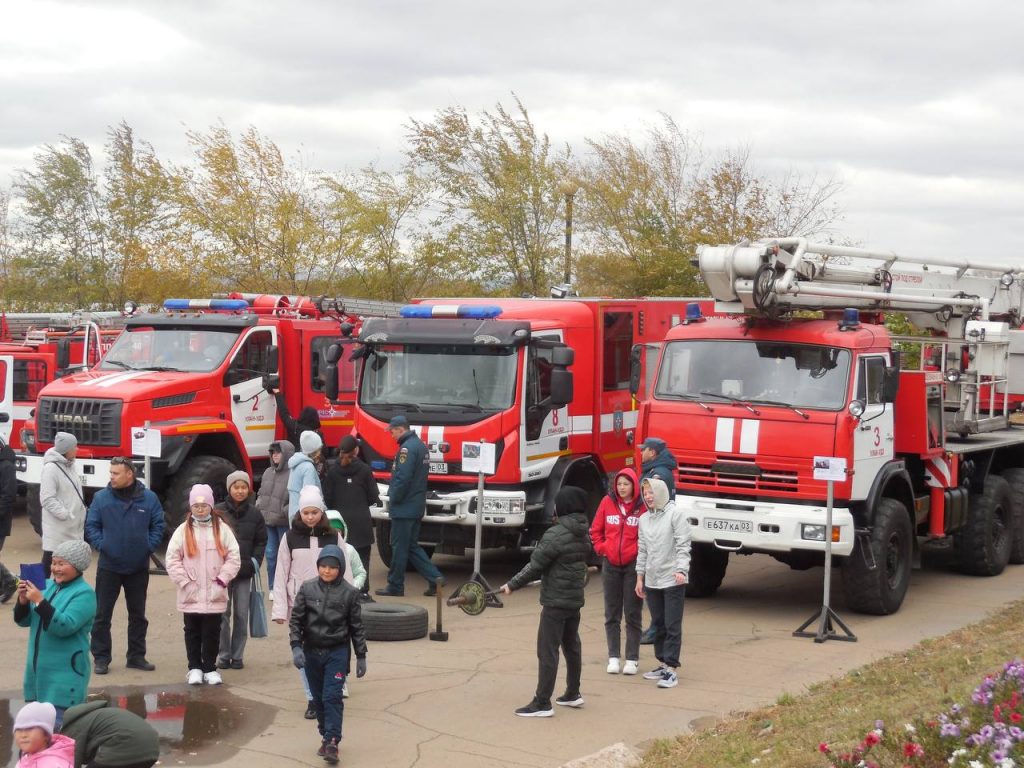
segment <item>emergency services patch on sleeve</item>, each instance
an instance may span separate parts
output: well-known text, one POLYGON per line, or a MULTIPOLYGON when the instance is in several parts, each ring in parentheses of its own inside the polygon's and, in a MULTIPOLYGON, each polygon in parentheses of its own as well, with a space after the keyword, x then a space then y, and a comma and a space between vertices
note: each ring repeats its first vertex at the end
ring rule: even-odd
POLYGON ((408 457, 408 448, 402 448, 399 453, 398 457, 398 461, 400 464, 404 464, 408 457))

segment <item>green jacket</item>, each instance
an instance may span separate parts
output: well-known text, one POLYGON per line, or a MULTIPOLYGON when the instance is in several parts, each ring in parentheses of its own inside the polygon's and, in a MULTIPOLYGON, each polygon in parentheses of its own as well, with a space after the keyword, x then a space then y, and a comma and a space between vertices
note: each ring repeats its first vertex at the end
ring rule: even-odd
POLYGON ((91 673, 90 648, 90 633, 96 612, 96 596, 94 590, 81 576, 63 585, 47 579, 42 601, 37 606, 16 604, 14 616, 17 625, 30 628, 23 688, 25 701, 43 701, 65 708, 84 701, 91 673))
POLYGON ((60 733, 75 739, 75 768, 92 763, 108 766, 119 766, 155 761, 159 758, 159 734, 146 720, 131 712, 112 705, 107 700, 95 700, 67 708, 60 733))
POLYGON ((588 520, 583 512, 575 512, 557 518, 556 522, 545 532, 526 566, 506 583, 514 591, 537 579, 541 579, 540 604, 547 607, 570 609, 580 609, 584 604, 584 589, 586 577, 586 562, 591 549, 588 520))

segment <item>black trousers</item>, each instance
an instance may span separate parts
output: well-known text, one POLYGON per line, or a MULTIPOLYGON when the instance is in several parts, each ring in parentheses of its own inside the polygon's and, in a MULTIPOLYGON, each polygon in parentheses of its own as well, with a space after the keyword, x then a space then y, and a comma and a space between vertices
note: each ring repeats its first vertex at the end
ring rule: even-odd
POLYGON ((538 703, 550 705, 557 677, 560 647, 566 661, 567 672, 566 693, 572 695, 579 693, 582 667, 582 652, 579 634, 580 616, 580 609, 555 608, 544 606, 541 612, 537 638, 537 653, 539 665, 538 680, 535 699, 538 703))
POLYGON ((655 631, 654 648, 656 658, 665 665, 674 669, 680 666, 682 639, 682 625, 684 608, 685 584, 662 589, 646 588, 647 603, 652 617, 652 627, 655 631))
POLYGON ((370 560, 372 552, 372 545, 369 544, 361 547, 355 547, 356 552, 359 556, 366 571, 367 578, 361 590, 365 594, 369 594, 370 582, 370 560))
POLYGON ((605 614, 605 627, 609 658, 621 658, 621 621, 625 618, 625 659, 635 661, 639 660, 639 650, 642 627, 643 600, 635 593, 636 579, 635 562, 622 566, 616 566, 605 560, 602 566, 602 578, 605 614))
POLYGON ((184 613, 184 636, 189 670, 200 669, 205 673, 215 672, 218 653, 223 613, 184 613))
POLYGON ((145 615, 149 576, 148 568, 132 574, 121 574, 98 567, 95 588, 97 600, 97 610, 92 630, 91 651, 96 662, 110 663, 112 656, 112 649, 110 628, 112 615, 121 591, 123 588, 128 615, 128 639, 127 660, 141 660, 145 658, 148 621, 145 615))

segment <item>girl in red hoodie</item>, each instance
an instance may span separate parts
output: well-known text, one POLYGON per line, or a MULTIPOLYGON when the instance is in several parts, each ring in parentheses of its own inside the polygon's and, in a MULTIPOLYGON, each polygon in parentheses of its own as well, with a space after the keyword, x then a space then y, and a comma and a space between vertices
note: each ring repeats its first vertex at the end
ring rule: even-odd
POLYGON ((643 600, 635 594, 639 518, 646 509, 640 496, 638 478, 633 469, 626 468, 616 474, 608 494, 602 501, 594 517, 590 532, 595 552, 603 558, 602 574, 605 608, 605 626, 609 655, 607 673, 637 675, 642 621, 643 600), (621 637, 620 623, 624 616, 626 627, 626 650, 625 663, 620 665, 621 637))

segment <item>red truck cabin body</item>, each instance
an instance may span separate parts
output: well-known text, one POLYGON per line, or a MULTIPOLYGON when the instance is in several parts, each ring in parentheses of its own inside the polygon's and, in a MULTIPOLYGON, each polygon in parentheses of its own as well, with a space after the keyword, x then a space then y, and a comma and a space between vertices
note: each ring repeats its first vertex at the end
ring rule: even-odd
MULTIPOLYGON (((151 457, 149 485, 169 498, 167 504, 182 505, 193 482, 209 482, 218 498, 224 496, 223 480, 235 467, 259 474, 269 461, 268 445, 286 434, 277 416, 277 402, 266 390, 267 377, 277 375, 293 418, 308 404, 319 411, 325 440, 330 446, 351 430, 352 365, 343 366, 341 379, 350 389, 341 393, 340 404, 332 405, 325 397, 326 348, 335 343, 345 343, 338 319, 296 317, 254 312, 212 312, 145 315, 132 318, 123 334, 96 368, 48 384, 41 392, 34 423, 27 430, 32 452, 20 455, 19 480, 37 485, 44 451, 52 445, 56 431, 74 432, 79 442, 77 467, 87 489, 104 487, 109 480, 109 458, 133 454, 133 431, 147 423, 161 434, 160 456, 151 457), (278 366, 273 369, 270 348, 277 348, 278 366)), ((167 510, 170 519, 180 518, 185 509, 167 510)))
POLYGON ((828 483, 813 478, 814 456, 845 457, 850 479, 834 484, 835 553, 848 555, 854 545, 854 508, 866 498, 877 467, 894 459, 892 406, 878 402, 881 376, 889 362, 889 336, 883 326, 865 324, 842 331, 834 320, 775 322, 735 318, 714 318, 673 328, 665 339, 655 387, 641 407, 638 435, 662 437, 678 461, 677 502, 688 510, 695 542, 715 543, 720 549, 788 553, 794 550, 824 551, 824 541, 807 539, 803 525, 821 525, 828 483), (854 398, 866 399, 870 413, 859 421, 847 409, 854 398))
MULTIPOLYGON (((685 311, 685 301, 585 299, 432 299, 421 303, 429 306, 498 307, 501 315, 487 321, 438 318, 366 321, 359 339, 375 351, 364 358, 355 430, 382 486, 385 507, 373 515, 387 527, 386 487, 397 446, 386 429, 390 418, 403 413, 428 447, 430 468, 427 506, 420 540, 444 552, 460 554, 473 542, 478 474, 462 472, 462 444, 484 441, 496 445, 496 470, 485 485, 483 547, 529 547, 549 524, 553 495, 563 483, 579 484, 590 492, 594 509, 604 491, 605 476, 634 463, 633 441, 638 410, 628 387, 632 345, 658 342, 685 311), (572 402, 560 408, 544 408, 554 344, 563 344, 574 350, 572 402)), ((378 540, 386 548, 386 531, 381 531, 378 540)))

